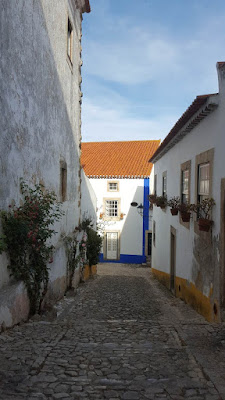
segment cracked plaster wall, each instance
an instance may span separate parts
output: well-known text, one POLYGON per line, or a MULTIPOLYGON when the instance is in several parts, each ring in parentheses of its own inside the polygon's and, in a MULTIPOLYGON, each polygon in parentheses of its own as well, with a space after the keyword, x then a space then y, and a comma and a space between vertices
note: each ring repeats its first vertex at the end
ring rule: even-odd
MULTIPOLYGON (((81 63, 81 26, 82 18, 80 10, 74 8, 74 2, 69 0, 19 0, 15 1, 2 0, 0 6, 1 62, 0 66, 1 94, 1 111, 0 120, 1 124, 0 141, 0 209, 7 210, 10 203, 18 205, 21 200, 19 188, 19 180, 21 176, 29 184, 41 182, 47 189, 54 190, 60 201, 60 161, 65 161, 67 165, 67 199, 63 205, 65 214, 59 223, 55 226, 57 233, 53 239, 53 243, 57 249, 50 272, 51 283, 66 276, 66 258, 64 249, 60 240, 61 232, 70 233, 79 222, 80 214, 80 159, 81 93, 80 89, 81 81, 80 69, 81 63), (73 25, 73 68, 68 61, 67 54, 67 37, 68 15, 73 25)), ((5 286, 10 280, 7 269, 7 260, 4 254, 0 258, 0 288, 5 286)), ((57 290, 60 297, 65 289, 65 284, 61 283, 57 290)))

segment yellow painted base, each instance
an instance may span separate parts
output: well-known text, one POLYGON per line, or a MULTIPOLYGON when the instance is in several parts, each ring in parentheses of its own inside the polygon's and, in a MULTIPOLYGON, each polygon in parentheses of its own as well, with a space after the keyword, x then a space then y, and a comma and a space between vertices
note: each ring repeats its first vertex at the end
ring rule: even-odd
MULTIPOLYGON (((198 290, 194 284, 189 282, 185 279, 176 276, 175 281, 175 296, 185 301, 186 303, 191 305, 197 312, 205 317, 207 321, 212 322, 220 322, 219 304, 217 300, 213 298, 211 290, 209 297, 205 296, 202 292, 198 290)), ((152 268, 152 272, 155 277, 163 284, 170 290, 170 275, 164 272, 152 268)))
POLYGON ((88 280, 91 276, 92 277, 97 274, 97 265, 89 266, 90 265, 85 265, 84 268, 83 273, 83 277, 84 281, 88 280))

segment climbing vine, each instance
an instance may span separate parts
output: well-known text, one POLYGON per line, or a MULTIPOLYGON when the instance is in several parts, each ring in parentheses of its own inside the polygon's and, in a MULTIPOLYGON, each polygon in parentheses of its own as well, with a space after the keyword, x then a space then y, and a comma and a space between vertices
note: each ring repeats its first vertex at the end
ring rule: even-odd
POLYGON ((72 281, 74 274, 76 268, 80 267, 82 272, 85 264, 87 263, 91 266, 97 264, 99 259, 99 255, 101 248, 102 240, 99 234, 93 228, 92 219, 83 217, 83 219, 79 226, 75 228, 74 232, 70 235, 63 237, 66 249, 67 259, 68 283, 68 287, 71 288, 72 286, 72 281))
POLYGON ((80 260, 80 256, 78 255, 77 254, 77 250, 78 244, 79 242, 74 233, 73 234, 65 236, 63 238, 66 250, 67 260, 67 266, 68 286, 69 290, 72 286, 72 281, 74 274, 75 270, 79 265, 80 260))
POLYGON ((54 262, 52 257, 54 248, 49 242, 49 239, 56 233, 52 227, 55 222, 59 220, 63 213, 60 208, 60 204, 57 202, 56 195, 52 192, 45 191, 42 185, 35 185, 33 190, 23 181, 21 181, 21 192, 24 199, 23 204, 19 207, 9 205, 9 211, 1 211, 1 217, 4 236, 1 237, 0 253, 6 249, 10 261, 9 268, 12 276, 18 280, 22 280, 25 284, 30 301, 30 315, 40 311, 41 303, 46 292, 49 278, 48 269, 48 263, 54 262))
POLYGON ((102 242, 102 238, 92 227, 88 227, 87 230, 87 258, 89 262, 89 266, 96 265, 99 261, 99 255, 101 250, 102 242))
POLYGON ((89 266, 95 265, 97 264, 99 260, 99 256, 101 248, 102 243, 102 239, 101 237, 96 230, 93 229, 93 224, 91 219, 87 218, 84 217, 82 222, 79 228, 84 232, 82 239, 82 243, 81 245, 85 251, 86 258, 89 264, 89 266))

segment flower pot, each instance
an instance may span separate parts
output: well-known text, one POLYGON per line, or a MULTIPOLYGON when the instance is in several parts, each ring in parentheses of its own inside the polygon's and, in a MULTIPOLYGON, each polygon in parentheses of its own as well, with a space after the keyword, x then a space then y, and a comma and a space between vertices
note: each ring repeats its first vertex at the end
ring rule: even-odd
POLYGON ((183 222, 189 222, 190 220, 191 213, 189 212, 181 212, 181 217, 183 222))
POLYGON ((212 221, 207 219, 199 218, 198 221, 199 230, 202 231, 208 232, 209 231, 212 224, 212 221))
POLYGON ((154 195, 149 195, 149 200, 151 204, 155 204, 156 200, 156 196, 154 195))
POLYGON ((178 208, 172 208, 170 209, 172 216, 173 214, 173 216, 178 214, 178 208))

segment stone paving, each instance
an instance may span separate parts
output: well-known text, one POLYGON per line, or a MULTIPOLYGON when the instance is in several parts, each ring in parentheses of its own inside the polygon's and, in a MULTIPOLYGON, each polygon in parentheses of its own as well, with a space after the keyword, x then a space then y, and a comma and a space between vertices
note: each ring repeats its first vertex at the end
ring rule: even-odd
POLYGON ((175 298, 151 276, 150 269, 146 268, 113 264, 98 265, 98 277, 79 288, 75 297, 66 298, 57 305, 58 316, 51 321, 41 320, 33 320, 0 334, 0 400, 16 399, 100 399, 117 400, 154 399, 160 400, 169 399, 214 400, 225 399, 225 325, 211 325, 183 302, 175 298))

